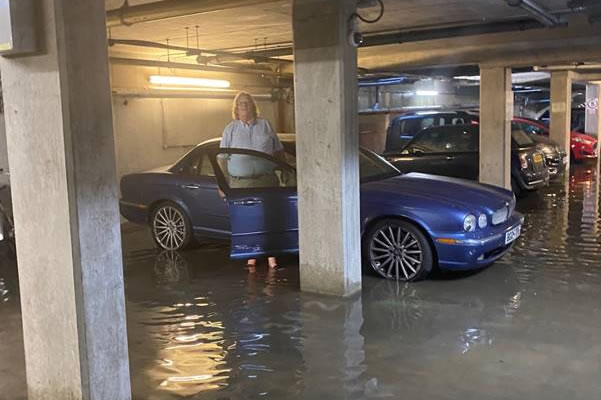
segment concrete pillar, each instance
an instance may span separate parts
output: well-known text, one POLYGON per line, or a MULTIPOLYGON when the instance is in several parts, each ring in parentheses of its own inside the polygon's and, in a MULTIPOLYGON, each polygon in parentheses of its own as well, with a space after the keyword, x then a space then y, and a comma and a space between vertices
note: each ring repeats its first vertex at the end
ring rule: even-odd
POLYGON ((569 156, 570 152, 571 113, 572 95, 572 77, 570 71, 553 71, 551 74, 551 89, 550 138, 559 144, 559 145, 569 156))
POLYGON ((601 127, 601 108, 599 102, 601 95, 601 84, 588 83, 586 87, 586 102, 585 125, 585 132, 596 137, 600 137, 601 127))
POLYGON ((8 158, 6 144, 6 134, 5 129, 4 114, 0 112, 0 168, 8 172, 8 158))
POLYGON ((3 89, 16 230, 28 394, 28 399, 95 399, 119 400, 131 398, 129 374, 121 248, 106 41, 104 3, 96 0, 45 0, 39 2, 39 25, 43 30, 43 53, 36 56, 0 59, 3 89))
POLYGON ((481 78, 480 83, 480 146, 479 169, 479 181, 485 183, 511 189, 511 121, 513 117, 513 100, 511 68, 499 67, 480 67, 481 78))
POLYGON ((299 208, 300 273, 302 290, 344 296, 361 289, 361 275, 359 205, 358 131, 357 114, 357 51, 347 42, 349 17, 355 10, 355 2, 346 0, 294 0, 293 19, 295 67, 295 104, 297 149, 299 208))

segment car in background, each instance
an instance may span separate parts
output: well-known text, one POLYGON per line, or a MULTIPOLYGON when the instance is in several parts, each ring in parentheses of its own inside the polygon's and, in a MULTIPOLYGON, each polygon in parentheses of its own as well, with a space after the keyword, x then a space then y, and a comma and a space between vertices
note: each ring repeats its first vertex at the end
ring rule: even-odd
MULTIPOLYGON (((479 116, 477 111, 459 111, 432 111, 404 114, 392 120, 388 127, 386 142, 385 153, 397 152, 402 150, 409 142, 420 130, 435 126, 454 125, 470 124, 479 125, 479 116)), ((552 178, 558 176, 564 172, 567 161, 564 153, 555 142, 539 135, 531 137, 538 143, 539 148, 544 154, 549 174, 552 178)), ((515 118, 512 124, 512 129, 521 129, 520 123, 515 118)), ((526 130, 529 135, 530 131, 526 130)))
POLYGON ((385 147, 387 152, 397 151, 401 151, 413 138, 421 130, 437 126, 452 125, 460 125, 472 123, 472 121, 477 121, 477 114, 471 113, 467 111, 423 111, 419 112, 412 112, 403 114, 391 120, 388 127, 385 147))
MULTIPOLYGON (((196 238, 211 237, 231 240, 231 257, 237 259, 298 252, 298 222, 294 135, 281 135, 286 154, 286 162, 256 151, 219 148, 219 138, 200 144, 173 165, 145 172, 126 175, 121 180, 120 210, 123 217, 132 222, 149 225, 157 246, 167 250, 182 250, 196 238), (225 192, 225 198, 220 197, 219 190, 225 192)), ((361 148, 359 156, 360 179, 361 249, 364 266, 385 278, 403 281, 412 281, 426 277, 437 264, 441 269, 458 270, 480 268, 490 264, 505 254, 520 234, 523 216, 515 211, 515 198, 511 192, 502 188, 445 177, 416 173, 404 174, 375 153, 361 148)))
POLYGON ((541 150, 544 155, 547 168, 549 172, 550 178, 558 177, 565 172, 568 159, 567 158, 567 153, 561 149, 557 143, 548 137, 548 130, 546 136, 544 133, 544 129, 535 121, 521 117, 515 117, 512 121, 512 130, 521 130, 528 134, 537 144, 537 147, 541 150))
MULTIPOLYGON (((591 136, 573 130, 571 133, 570 148, 570 155, 573 160, 577 161, 581 161, 592 158, 596 158, 598 154, 598 140, 591 136)), ((517 117, 513 120, 521 124, 521 128, 527 132, 527 133, 541 137, 549 137, 549 129, 547 125, 540 121, 535 120, 522 117, 517 117)))
MULTIPOLYGON (((450 125, 431 128, 420 131, 408 145, 401 152, 387 152, 382 155, 402 172, 420 172, 474 180, 479 180, 479 125, 469 124, 467 125, 450 125)), ((542 153, 532 139, 521 130, 512 130, 511 157, 511 179, 513 192, 518 196, 525 190, 535 190, 548 184, 549 176, 542 153)))

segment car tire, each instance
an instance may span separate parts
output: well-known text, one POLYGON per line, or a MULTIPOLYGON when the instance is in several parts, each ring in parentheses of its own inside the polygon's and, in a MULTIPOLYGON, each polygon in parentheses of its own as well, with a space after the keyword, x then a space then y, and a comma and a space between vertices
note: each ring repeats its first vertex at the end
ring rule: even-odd
POLYGON ((385 219, 376 223, 365 235, 363 243, 363 257, 366 266, 380 276, 388 279, 406 282, 417 281, 426 277, 432 272, 434 260, 431 243, 422 231, 413 223, 400 219, 385 219))
POLYGON ((153 210, 150 221, 150 226, 153 238, 156 244, 161 248, 165 250, 174 251, 182 250, 190 246, 192 241, 192 227, 189 219, 183 209, 173 202, 162 202, 156 206, 153 210))

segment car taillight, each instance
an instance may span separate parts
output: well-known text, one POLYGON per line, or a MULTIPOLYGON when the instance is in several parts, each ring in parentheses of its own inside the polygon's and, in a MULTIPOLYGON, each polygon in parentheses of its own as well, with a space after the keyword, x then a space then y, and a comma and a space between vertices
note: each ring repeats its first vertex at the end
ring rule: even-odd
POLYGON ((527 155, 523 153, 519 155, 520 162, 521 164, 521 168, 523 169, 527 169, 528 167, 528 161, 526 156, 527 155))

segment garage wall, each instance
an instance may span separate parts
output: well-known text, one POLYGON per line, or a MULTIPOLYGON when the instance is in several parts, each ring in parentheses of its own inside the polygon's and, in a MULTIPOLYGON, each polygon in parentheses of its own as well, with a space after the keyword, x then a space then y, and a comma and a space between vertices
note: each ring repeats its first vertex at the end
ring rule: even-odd
POLYGON ((0 169, 8 170, 8 161, 7 150, 6 135, 4 118, 4 114, 0 113, 0 169))
MULTIPOLYGON (((111 65, 111 82, 113 93, 113 112, 118 178, 128 173, 150 169, 173 163, 195 145, 205 140, 221 136, 224 127, 231 119, 231 106, 234 94, 225 94, 226 98, 207 98, 200 94, 186 94, 186 98, 176 97, 182 93, 166 92, 159 93, 148 85, 148 76, 155 74, 206 77, 231 80, 232 86, 263 96, 271 94, 270 81, 249 75, 204 73, 122 65, 111 65)), ((271 121, 275 128, 280 124, 279 120, 280 107, 277 101, 262 99, 258 103, 262 116, 271 121)), ((205 96, 224 95, 217 93, 210 93, 205 96)))

